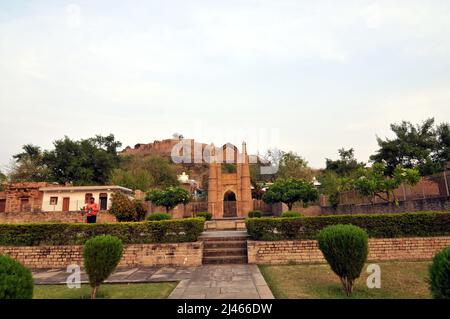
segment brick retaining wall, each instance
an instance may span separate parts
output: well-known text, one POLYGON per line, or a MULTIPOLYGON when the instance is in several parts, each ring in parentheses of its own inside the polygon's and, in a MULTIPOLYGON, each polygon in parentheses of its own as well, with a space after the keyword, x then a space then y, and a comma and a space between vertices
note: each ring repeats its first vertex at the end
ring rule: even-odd
MULTIPOLYGON (((125 245, 123 256, 118 266, 127 266, 131 267, 140 266, 164 266, 168 265, 177 266, 198 266, 202 264, 203 246, 203 242, 192 242, 188 243, 141 244, 125 245)), ((0 254, 6 254, 19 261, 27 267, 34 269, 41 268, 64 268, 71 264, 76 264, 83 265, 82 258, 82 254, 83 246, 34 246, 22 247, 0 246, 0 254)))
MULTIPOLYGON (((250 240, 247 242, 248 252, 248 262, 259 264, 278 264, 299 263, 312 263, 325 262, 322 253, 318 248, 316 240, 280 241, 254 241, 250 240)), ((369 239, 369 250, 368 261, 394 260, 409 260, 430 259, 439 251, 445 247, 450 245, 450 235, 443 237, 424 237, 402 238, 389 238, 381 239, 375 238, 369 239)))
MULTIPOLYGON (((80 212, 12 212, 10 213, 0 213, 0 223, 6 223, 10 224, 19 223, 42 222, 86 222, 86 216, 80 212)), ((99 212, 97 216, 97 223, 109 223, 116 222, 116 218, 111 214, 107 212, 99 212)))

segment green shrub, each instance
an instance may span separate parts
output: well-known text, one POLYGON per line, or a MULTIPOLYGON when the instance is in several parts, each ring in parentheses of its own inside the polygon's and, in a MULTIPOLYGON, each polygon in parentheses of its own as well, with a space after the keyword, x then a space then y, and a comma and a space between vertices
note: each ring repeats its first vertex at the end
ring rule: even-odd
POLYGON ((299 212, 291 211, 286 211, 281 214, 281 217, 286 218, 298 218, 302 216, 299 212))
POLYGON ((429 279, 430 288, 433 298, 438 299, 450 299, 450 246, 448 246, 434 256, 433 261, 429 269, 430 281, 429 279))
POLYGON ((274 216, 273 212, 262 212, 262 217, 269 217, 274 216))
POLYGON ((117 221, 121 222, 132 221, 138 221, 135 204, 132 201, 126 194, 118 192, 112 194, 112 203, 109 212, 116 217, 117 221))
POLYGON ((0 224, 0 246, 22 246, 57 245, 82 245, 90 238, 100 235, 106 234, 113 235, 121 239, 124 244, 166 243, 187 242, 191 242, 196 241, 203 230, 204 224, 204 218, 184 218, 186 219, 154 221, 95 224, 79 223, 38 223, 16 224, 0 224))
POLYGON ((201 217, 206 219, 204 220, 208 220, 207 221, 212 219, 212 213, 208 212, 199 212, 195 213, 196 218, 197 217, 201 217))
POLYGON ((151 214, 150 214, 147 219, 151 221, 156 221, 167 220, 171 219, 171 215, 168 213, 156 212, 151 214))
POLYGON ((333 225, 326 227, 320 231, 317 238, 318 242, 318 246, 333 271, 340 279, 347 296, 350 296, 353 290, 353 286, 355 281, 360 275, 368 254, 368 234, 362 229, 353 225, 333 225))
POLYGON ((146 202, 142 200, 135 199, 131 201, 134 207, 135 215, 135 221, 141 221, 145 219, 145 216, 147 212, 147 206, 146 202))
POLYGON ((290 240, 315 239, 319 231, 326 226, 338 224, 352 224, 365 229, 369 236, 375 238, 423 237, 444 236, 450 235, 450 212, 418 212, 417 213, 385 214, 351 215, 316 216, 312 217, 292 218, 277 218, 247 219, 246 224, 248 234, 255 240, 290 240))
POLYGON ((258 211, 254 210, 256 211, 251 211, 248 213, 248 217, 251 218, 258 218, 262 217, 262 212, 260 211, 258 211))
POLYGON ((98 287, 107 279, 116 268, 122 256, 123 250, 123 245, 121 240, 115 236, 105 235, 101 235, 90 239, 85 243, 83 251, 84 268, 88 275, 91 288, 91 298, 95 300, 98 287))
POLYGON ((20 263, 10 257, 5 255, 0 255, 0 299, 31 299, 33 296, 33 289, 34 285, 32 275, 30 271, 20 263))

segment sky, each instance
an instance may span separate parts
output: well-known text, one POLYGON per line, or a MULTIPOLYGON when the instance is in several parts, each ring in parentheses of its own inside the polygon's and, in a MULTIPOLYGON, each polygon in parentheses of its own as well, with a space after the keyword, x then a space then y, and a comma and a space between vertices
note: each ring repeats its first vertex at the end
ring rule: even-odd
POLYGON ((432 116, 438 123, 450 121, 450 1, 421 0, 343 1, 255 1, 171 1, 44 1, 0 1, 0 167, 5 167, 24 144, 30 143, 49 149, 54 140, 67 136, 76 139, 111 133, 126 146, 169 138, 176 132, 199 141, 219 145, 229 142, 239 145, 244 139, 251 153, 263 153, 268 147, 295 151, 316 168, 324 167, 326 158, 337 158, 337 149, 353 147, 358 160, 365 161, 377 150, 376 136, 391 137, 389 125, 404 120, 419 123, 432 116))

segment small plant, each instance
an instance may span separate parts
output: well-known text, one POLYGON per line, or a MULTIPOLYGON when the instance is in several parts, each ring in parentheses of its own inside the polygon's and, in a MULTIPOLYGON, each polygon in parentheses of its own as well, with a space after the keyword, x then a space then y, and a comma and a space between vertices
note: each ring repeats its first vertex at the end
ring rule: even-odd
POLYGON ((208 212, 198 212, 194 215, 197 217, 202 217, 206 219, 204 220, 211 220, 212 218, 212 213, 208 212))
POLYGON ((250 211, 248 215, 249 218, 258 218, 262 217, 262 212, 260 211, 256 211, 256 210, 254 211, 250 211))
POLYGON ((167 213, 157 212, 150 214, 147 219, 151 221, 167 220, 171 219, 171 215, 167 213))
POLYGON ((353 286, 355 281, 360 275, 368 254, 368 234, 362 229, 353 225, 345 225, 339 224, 326 227, 319 232, 318 237, 318 245, 328 263, 333 271, 340 279, 346 294, 350 296, 353 290, 353 286))
POLYGON ((90 239, 85 243, 83 253, 85 271, 88 275, 91 288, 91 298, 95 300, 98 288, 111 274, 116 268, 122 256, 123 250, 123 245, 121 240, 115 236, 107 235, 102 235, 90 239))
POLYGON ((450 299, 450 246, 448 246, 434 256, 433 261, 429 269, 429 273, 430 279, 429 278, 430 290, 433 298, 438 299, 450 299))
POLYGON ((299 212, 291 211, 286 211, 281 214, 281 217, 286 218, 298 218, 302 216, 299 212))
POLYGON ((2 255, 0 258, 0 299, 31 299, 33 296, 33 287, 34 287, 32 275, 30 271, 19 262, 6 255, 2 255))

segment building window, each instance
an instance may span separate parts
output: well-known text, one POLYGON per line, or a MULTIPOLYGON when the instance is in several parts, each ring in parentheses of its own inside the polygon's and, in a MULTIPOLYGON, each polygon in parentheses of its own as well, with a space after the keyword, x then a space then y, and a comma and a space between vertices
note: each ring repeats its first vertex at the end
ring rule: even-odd
POLYGON ((50 197, 50 205, 57 205, 58 201, 58 197, 50 197))

